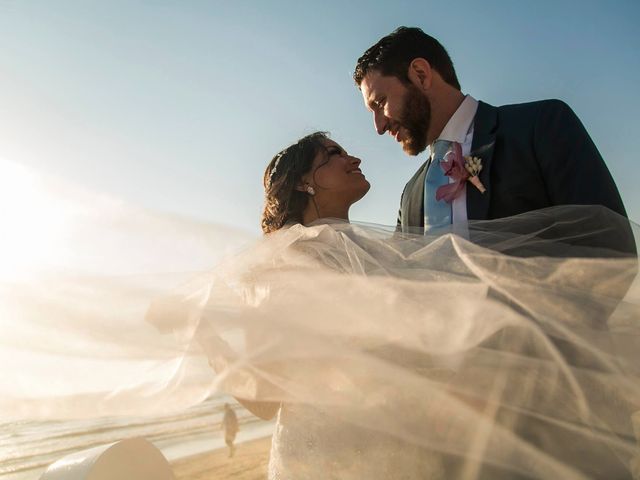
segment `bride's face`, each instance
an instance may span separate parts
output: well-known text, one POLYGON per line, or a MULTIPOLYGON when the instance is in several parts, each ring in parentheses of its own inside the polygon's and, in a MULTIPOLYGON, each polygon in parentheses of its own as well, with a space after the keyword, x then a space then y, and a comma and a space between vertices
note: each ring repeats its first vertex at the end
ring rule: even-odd
POLYGON ((331 203, 337 202, 351 204, 359 200, 368 192, 370 185, 366 179, 360 167, 361 162, 359 158, 349 155, 338 143, 326 138, 323 142, 325 150, 318 153, 314 160, 311 171, 306 180, 315 189, 317 202, 325 201, 331 203))

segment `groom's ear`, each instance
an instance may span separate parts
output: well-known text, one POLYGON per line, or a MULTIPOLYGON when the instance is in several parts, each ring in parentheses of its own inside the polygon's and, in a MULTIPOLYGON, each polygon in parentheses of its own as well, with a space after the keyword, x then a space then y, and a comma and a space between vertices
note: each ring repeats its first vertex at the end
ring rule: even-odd
POLYGON ((410 64, 408 70, 408 77, 412 84, 424 91, 428 90, 431 86, 433 77, 433 71, 429 62, 425 59, 420 57, 414 59, 410 64))

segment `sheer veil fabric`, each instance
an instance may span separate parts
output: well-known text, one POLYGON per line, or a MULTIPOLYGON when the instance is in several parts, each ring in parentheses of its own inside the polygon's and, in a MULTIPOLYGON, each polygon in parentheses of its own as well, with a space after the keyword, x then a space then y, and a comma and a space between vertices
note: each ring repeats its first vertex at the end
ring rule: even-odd
POLYGON ((0 359, 7 367, 0 389, 2 420, 95 417, 101 415, 147 414, 190 406, 219 391, 244 399, 280 403, 270 466, 270 478, 631 478, 638 453, 637 432, 640 427, 640 293, 635 253, 636 226, 604 208, 566 206, 495 221, 471 222, 464 227, 421 234, 399 234, 387 227, 328 220, 306 227, 295 224, 254 241, 230 229, 129 209, 119 203, 84 201, 82 212, 70 215, 64 243, 71 254, 36 272, 4 271, 0 283, 0 359))

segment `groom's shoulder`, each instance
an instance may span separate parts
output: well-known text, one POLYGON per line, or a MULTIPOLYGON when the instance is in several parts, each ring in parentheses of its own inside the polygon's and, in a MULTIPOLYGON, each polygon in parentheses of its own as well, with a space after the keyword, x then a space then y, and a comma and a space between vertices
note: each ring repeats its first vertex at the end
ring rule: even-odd
POLYGON ((569 105, 564 101, 557 99, 547 99, 530 102, 511 104, 494 107, 487 104, 480 104, 479 111, 484 109, 483 118, 490 118, 492 108, 495 113, 495 123, 502 129, 520 131, 524 129, 529 130, 540 124, 544 125, 558 120, 563 121, 570 118, 575 118, 575 114, 569 105))
POLYGON ((498 114, 507 115, 538 114, 542 112, 555 111, 571 111, 571 109, 567 103, 558 99, 546 99, 535 101, 522 103, 502 105, 503 106, 494 107, 498 110, 498 114))

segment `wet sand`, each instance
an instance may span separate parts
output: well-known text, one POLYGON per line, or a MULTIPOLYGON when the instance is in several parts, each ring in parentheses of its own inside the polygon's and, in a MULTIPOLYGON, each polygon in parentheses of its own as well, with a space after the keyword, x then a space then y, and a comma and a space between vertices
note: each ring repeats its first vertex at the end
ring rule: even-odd
POLYGON ((236 445, 235 457, 229 458, 227 447, 202 454, 179 459, 170 463, 177 480, 225 480, 229 479, 240 480, 267 480, 267 468, 271 443, 271 437, 258 439, 236 445))

